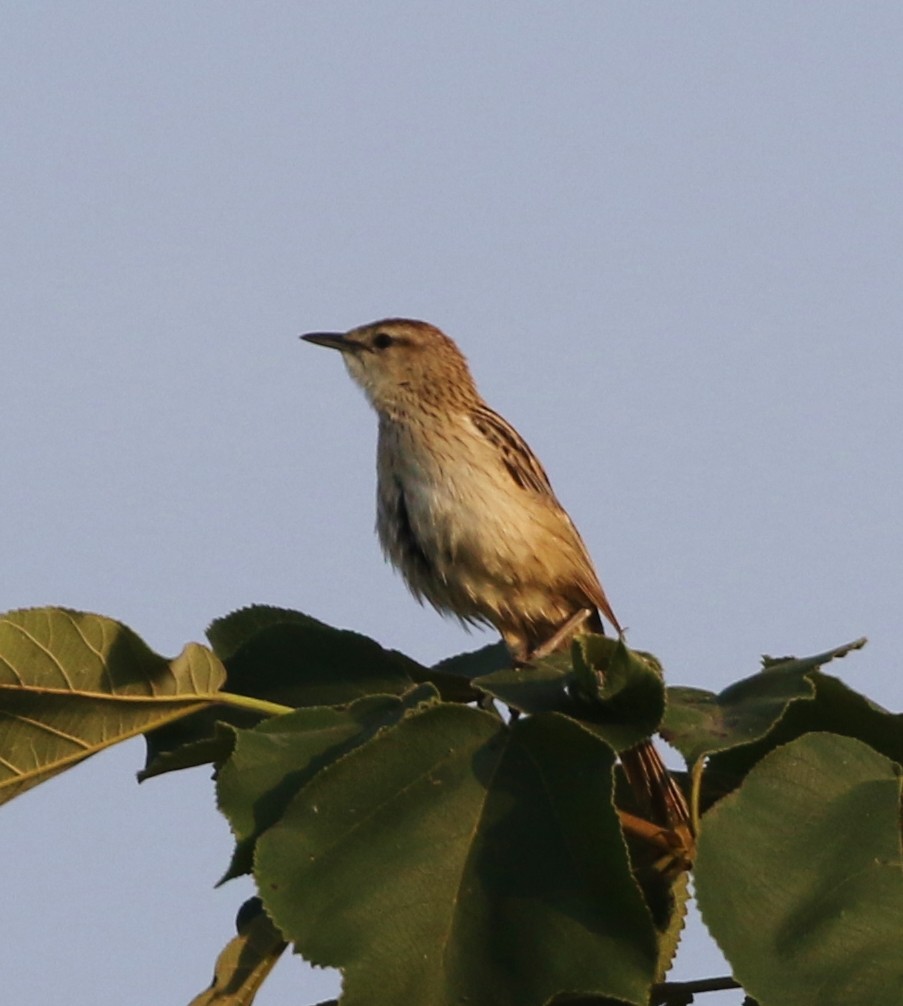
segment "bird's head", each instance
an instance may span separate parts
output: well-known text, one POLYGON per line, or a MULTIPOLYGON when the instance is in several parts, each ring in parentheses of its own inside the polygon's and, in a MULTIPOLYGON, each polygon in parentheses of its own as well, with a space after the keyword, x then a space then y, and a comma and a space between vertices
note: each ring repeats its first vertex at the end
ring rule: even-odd
POLYGON ((312 333, 301 336, 305 341, 339 350, 351 376, 362 388, 377 411, 392 416, 420 405, 425 407, 469 403, 478 397, 466 360, 454 342, 437 328, 424 322, 406 319, 388 319, 356 328, 344 333, 312 333))

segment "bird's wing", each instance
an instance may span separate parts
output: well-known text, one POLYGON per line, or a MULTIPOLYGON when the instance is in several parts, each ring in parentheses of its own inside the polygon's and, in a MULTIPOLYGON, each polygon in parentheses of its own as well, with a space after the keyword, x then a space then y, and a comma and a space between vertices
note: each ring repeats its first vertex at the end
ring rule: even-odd
POLYGON ((481 405, 474 408, 470 416, 476 428, 498 451, 505 467, 517 485, 524 489, 529 489, 540 495, 555 498, 548 476, 535 455, 517 431, 500 416, 487 406, 481 405))
POLYGON ((624 632, 607 599, 582 538, 568 513, 557 500, 545 470, 523 438, 506 420, 483 403, 472 409, 470 416, 475 427, 497 450, 505 467, 514 481, 521 489, 536 493, 557 516, 563 528, 569 529, 577 565, 581 588, 619 633, 624 632))

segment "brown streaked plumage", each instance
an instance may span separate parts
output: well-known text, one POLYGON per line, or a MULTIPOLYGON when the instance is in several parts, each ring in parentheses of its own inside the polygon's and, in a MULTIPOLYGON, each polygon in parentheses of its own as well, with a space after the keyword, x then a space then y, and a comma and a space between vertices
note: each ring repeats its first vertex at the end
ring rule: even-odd
MULTIPOLYGON (((465 359, 454 342, 434 326, 415 320, 387 319, 343 333, 310 333, 302 339, 339 350, 351 376, 361 386, 379 416, 377 530, 384 552, 417 598, 467 622, 485 622, 497 627, 515 660, 523 662, 548 646, 564 646, 579 628, 602 632, 601 614, 620 635, 622 629, 608 601, 578 531, 556 497, 542 465, 518 433, 480 398, 465 359)), ((634 784, 651 792, 676 789, 654 748, 648 743, 624 755, 625 767, 634 784)), ((685 819, 686 808, 679 790, 664 801, 681 805, 669 811, 667 817, 685 819)))

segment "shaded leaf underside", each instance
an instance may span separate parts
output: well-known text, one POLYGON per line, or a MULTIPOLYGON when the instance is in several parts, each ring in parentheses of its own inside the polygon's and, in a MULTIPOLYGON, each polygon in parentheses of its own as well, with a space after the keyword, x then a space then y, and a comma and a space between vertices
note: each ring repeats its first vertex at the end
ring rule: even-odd
POLYGON ((172 662, 154 653, 130 630, 109 618, 61 609, 37 609, 7 613, 0 620, 0 801, 11 798, 101 749, 188 714, 212 700, 224 678, 224 670, 212 653, 197 644, 191 644, 172 662))

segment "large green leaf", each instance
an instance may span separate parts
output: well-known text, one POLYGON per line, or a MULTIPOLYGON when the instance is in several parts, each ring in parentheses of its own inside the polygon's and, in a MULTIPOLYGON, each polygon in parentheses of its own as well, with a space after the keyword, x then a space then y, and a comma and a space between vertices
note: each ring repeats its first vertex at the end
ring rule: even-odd
POLYGON ((661 733, 685 758, 691 766, 711 753, 750 743, 766 736, 794 699, 811 698, 814 694, 814 686, 804 671, 758 673, 731 685, 719 694, 700 689, 679 686, 667 688, 668 705, 661 733))
POLYGON ((770 731, 763 738, 715 754, 711 760, 711 770, 724 779, 739 780, 769 751, 806 733, 816 731, 829 732, 858 739, 903 766, 903 715, 892 713, 852 689, 839 679, 814 670, 807 676, 815 694, 792 701, 770 731))
MULTIPOLYGON (((425 672, 425 668, 396 651, 386 650, 372 639, 352 631, 336 629, 298 612, 283 612, 281 622, 271 609, 265 609, 274 621, 249 635, 224 661, 228 671, 227 686, 229 691, 298 707, 345 704, 368 694, 401 694, 413 684, 412 672, 425 672)), ((243 610, 215 624, 208 631, 212 639, 220 639, 231 620, 249 618, 255 623, 261 616, 258 608, 243 610)), ((232 633, 238 634, 238 626, 231 626, 232 633)))
MULTIPOLYGON (((472 702, 479 696, 468 687, 468 680, 476 671, 467 672, 464 665, 479 654, 466 654, 444 661, 432 668, 426 668, 397 651, 387 650, 370 638, 354 631, 338 629, 301 612, 270 606, 252 605, 216 620, 208 627, 207 634, 215 652, 227 662, 256 637, 278 626, 291 625, 298 631, 289 638, 298 640, 305 648, 294 656, 303 659, 305 688, 315 681, 324 652, 331 667, 330 678, 336 678, 335 663, 344 664, 346 672, 353 666, 349 681, 364 682, 369 693, 398 691, 399 676, 405 678, 399 685, 406 688, 410 681, 435 684, 444 700, 472 702), (383 676, 381 684, 373 678, 383 676)), ((244 691, 249 676, 244 673, 243 660, 239 660, 232 669, 229 687, 244 691)), ((255 667, 250 673, 260 686, 277 687, 280 701, 287 699, 278 675, 259 677, 255 667)), ((276 658, 280 667, 289 666, 294 674, 299 664, 283 653, 276 658)), ((322 702, 307 696, 295 705, 333 704, 321 695, 322 702)))
POLYGON ((809 658, 763 658, 763 671, 730 685, 719 694, 695 688, 673 687, 667 689, 667 710, 661 730, 662 735, 682 753, 690 765, 712 753, 751 743, 766 736, 794 700, 813 698, 815 694, 813 673, 831 660, 842 657, 866 644, 864 639, 809 658))
POLYGON ((484 646, 476 650, 462 653, 443 659, 432 667, 431 671, 468 681, 512 666, 512 659, 505 643, 499 642, 484 646))
POLYGON ((451 701, 473 702, 481 699, 481 693, 473 687, 472 683, 474 679, 512 666, 512 659, 505 643, 499 642, 482 647, 478 650, 461 653, 445 659, 436 664, 417 680, 428 680, 438 687, 444 700, 451 701))
POLYGON ((139 782, 170 772, 183 770, 207 764, 219 764, 226 760, 232 749, 232 735, 219 729, 217 724, 222 723, 235 726, 242 721, 249 727, 260 721, 260 715, 224 707, 187 717, 182 720, 164 726, 145 735, 146 747, 145 767, 136 774, 139 782), (184 730, 177 729, 184 724, 184 730))
POLYGON ((707 757, 702 789, 702 806, 706 806, 736 787, 759 760, 775 748, 809 732, 826 731, 856 738, 903 765, 903 717, 881 708, 838 679, 819 670, 822 665, 864 645, 864 639, 810 658, 766 658, 763 672, 729 686, 719 695, 692 689, 669 688, 669 707, 661 732, 692 762, 707 757))
POLYGON ((396 1006, 400 1003, 428 1003, 432 1006, 539 1006, 561 991, 602 995, 637 1004, 645 1003, 657 964, 656 936, 647 910, 631 875, 621 832, 611 802, 613 751, 575 722, 555 714, 536 715, 507 727, 488 712, 442 703, 408 717, 318 773, 290 801, 281 820, 258 838, 255 870, 259 891, 278 926, 310 962, 344 969, 343 1006, 396 1006))
POLYGON ((702 917, 732 965, 737 980, 765 1006, 899 1006, 903 981, 903 862, 900 831, 900 768, 860 741, 827 733, 810 733, 764 756, 739 787, 703 817, 696 868, 696 889, 702 917))
POLYGON ((521 713, 558 712, 568 714, 576 707, 568 688, 575 678, 569 654, 557 653, 531 664, 517 667, 508 665, 474 678, 471 682, 475 688, 521 713))
POLYGON ((303 613, 290 609, 258 604, 250 605, 213 620, 207 628, 205 633, 212 648, 219 658, 224 661, 230 658, 244 645, 261 632, 275 625, 290 623, 320 627, 328 629, 327 625, 303 613))
POLYGON ((46 608, 10 612, 0 618, 0 802, 7 800, 108 746, 189 714, 214 701, 226 673, 213 653, 198 644, 189 644, 174 661, 155 654, 130 629, 108 618, 59 608, 46 608))
MULTIPOLYGON (((300 612, 260 605, 244 608, 211 623, 206 633, 216 653, 224 660, 228 675, 223 690, 296 708, 343 705, 369 694, 401 694, 430 673, 423 666, 359 633, 337 629, 300 612)), ((239 728, 249 728, 260 720, 260 714, 223 707, 206 711, 152 733, 147 739, 146 765, 142 778, 223 758, 229 754, 223 747, 224 735, 217 733, 217 723, 224 722, 239 728)))
POLYGON ((630 650, 622 641, 588 633, 573 641, 569 652, 560 652, 521 668, 507 668, 473 679, 473 686, 515 709, 530 714, 541 712, 560 712, 587 724, 618 751, 631 747, 655 732, 664 713, 664 688, 659 664, 652 655, 630 650))
POLYGON ((232 734, 232 754, 219 771, 217 778, 218 805, 229 821, 237 842, 235 853, 224 880, 250 871, 254 845, 259 835, 280 819, 288 803, 303 786, 328 764, 423 705, 438 701, 437 693, 431 685, 416 686, 405 696, 368 696, 358 700, 345 709, 318 707, 304 709, 268 720, 249 730, 221 729, 232 734))

